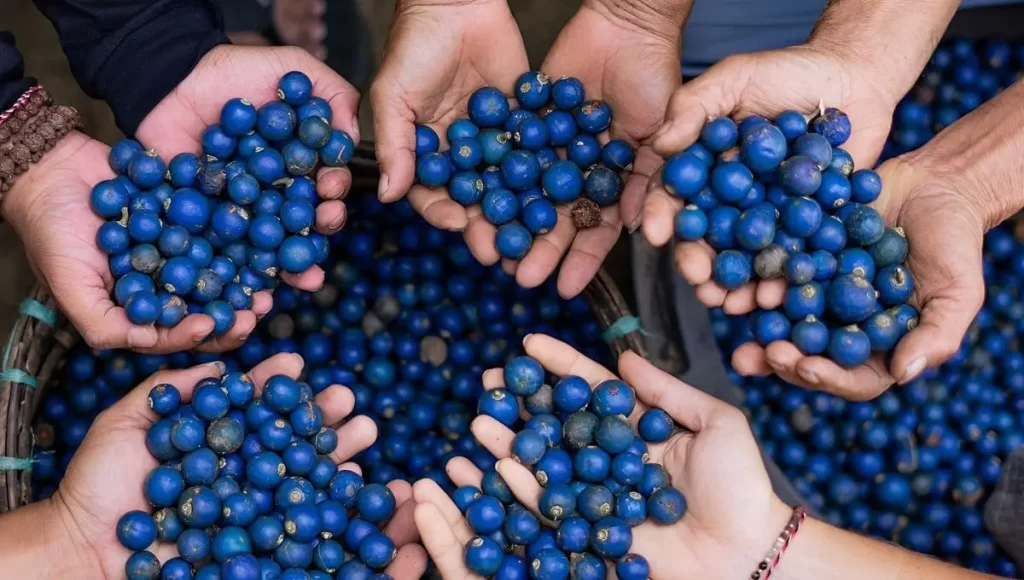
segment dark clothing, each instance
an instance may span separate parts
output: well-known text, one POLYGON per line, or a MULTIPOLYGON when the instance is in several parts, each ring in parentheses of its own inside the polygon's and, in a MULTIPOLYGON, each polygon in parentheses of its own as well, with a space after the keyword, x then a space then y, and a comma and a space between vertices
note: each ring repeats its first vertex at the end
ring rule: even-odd
MULTIPOLYGON (((189 74, 200 58, 215 46, 229 42, 222 30, 220 14, 209 0, 34 0, 35 5, 53 22, 75 78, 89 96, 106 101, 111 108, 118 125, 127 134, 132 136, 146 115, 189 74)), ((23 62, 10 33, 0 33, 0 110, 7 109, 34 80, 23 78, 23 62)))

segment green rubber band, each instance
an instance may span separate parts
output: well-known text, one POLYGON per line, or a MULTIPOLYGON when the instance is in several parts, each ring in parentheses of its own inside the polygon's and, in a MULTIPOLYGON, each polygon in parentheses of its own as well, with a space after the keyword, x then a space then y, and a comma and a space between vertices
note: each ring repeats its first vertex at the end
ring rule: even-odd
POLYGON ((0 379, 4 382, 20 383, 34 389, 37 385, 37 381, 36 378, 19 369, 5 369, 0 374, 0 379))
POLYGON ((601 335, 602 339, 606 342, 611 342, 634 332, 638 332, 645 337, 649 334, 644 330, 638 317, 629 315, 622 317, 609 326, 601 335))
POLYGON ((31 459, 0 456, 0 471, 17 471, 30 470, 35 460, 31 459))
POLYGON ((56 312, 35 299, 27 298, 21 304, 19 308, 20 313, 37 319, 50 326, 55 326, 57 318, 56 312))

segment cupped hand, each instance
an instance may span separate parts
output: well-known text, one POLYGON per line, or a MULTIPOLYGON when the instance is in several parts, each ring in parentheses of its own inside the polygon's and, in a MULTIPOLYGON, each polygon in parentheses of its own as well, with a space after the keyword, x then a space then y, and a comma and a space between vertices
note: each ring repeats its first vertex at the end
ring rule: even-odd
MULTIPOLYGON (((359 92, 325 64, 303 49, 294 47, 248 47, 226 45, 216 47, 205 55, 187 77, 151 111, 139 126, 136 136, 146 147, 155 149, 166 161, 181 151, 200 152, 202 132, 209 125, 218 123, 223 105, 232 98, 244 97, 258 107, 277 99, 278 80, 286 73, 297 70, 305 73, 313 82, 313 96, 323 98, 330 104, 334 127, 345 131, 359 143, 358 114, 359 92)), ((315 227, 322 234, 331 234, 339 230, 345 222, 346 211, 343 199, 352 184, 352 173, 345 167, 323 167, 317 173, 317 190, 322 200, 317 207, 315 227)), ((282 279, 293 286, 313 292, 324 284, 324 272, 318 265, 298 275, 282 275, 282 279)))
POLYGON ((661 125, 664 111, 674 90, 680 85, 680 34, 687 10, 671 0, 641 3, 616 0, 587 0, 562 30, 543 63, 542 70, 553 79, 568 76, 579 78, 585 86, 587 99, 606 101, 612 111, 612 124, 607 135, 600 138, 603 143, 610 139, 623 139, 637 150, 632 172, 625 179, 625 187, 619 204, 603 208, 600 225, 577 232, 568 207, 560 207, 557 224, 549 234, 537 238, 529 254, 518 263, 505 263, 506 271, 515 272, 518 284, 527 287, 539 286, 561 264, 558 279, 559 293, 566 297, 575 296, 589 283, 616 242, 625 222, 632 232, 638 227, 648 180, 661 162, 650 146, 650 138, 661 125))
MULTIPOLYGON (((704 124, 710 118, 729 116, 739 119, 758 114, 771 119, 787 109, 812 114, 822 105, 840 109, 849 116, 853 129, 851 138, 842 147, 852 155, 856 168, 873 167, 887 137, 896 100, 875 85, 869 75, 825 49, 806 45, 728 57, 676 91, 665 114, 665 123, 652 140, 653 147, 663 158, 683 150, 697 141, 704 124)), ((755 303, 767 303, 784 292, 784 284, 776 280, 760 284, 752 282, 730 292, 711 279, 714 251, 706 242, 678 242, 675 249, 676 265, 682 276, 694 286, 701 301, 709 307, 722 306, 730 315, 752 311, 755 303)), ((660 248, 673 238, 673 219, 686 202, 660 187, 660 175, 656 175, 649 185, 650 192, 644 205, 642 231, 648 242, 660 248)))
MULTIPOLYGON (((631 352, 620 357, 619 368, 622 379, 635 387, 639 405, 630 418, 634 425, 644 410, 653 407, 662 408, 682 427, 664 443, 649 445, 649 462, 662 464, 671 474, 673 485, 687 497, 688 511, 678 523, 664 527, 649 521, 633 529, 632 551, 646 557, 651 567, 651 579, 736 578, 745 576, 770 547, 792 512, 774 495, 754 439, 742 412, 667 375, 631 352)), ((432 481, 421 481, 413 488, 417 504, 415 518, 426 548, 446 578, 472 578, 463 562, 463 548, 473 534, 451 499, 432 481)), ((488 416, 475 418, 471 429, 478 440, 499 459, 496 468, 521 503, 535 513, 542 488, 531 471, 511 458, 512 431, 488 416)), ((616 378, 613 373, 563 343, 543 335, 529 335, 525 341, 526 352, 556 376, 578 375, 594 386, 603 381, 616 378)), ((482 474, 470 461, 460 458, 451 460, 446 468, 454 484, 480 486, 482 474)), ((485 389, 502 387, 502 370, 493 369, 484 374, 485 389)))
MULTIPOLYGON (((118 543, 115 532, 118 520, 127 511, 151 509, 143 495, 143 483, 148 473, 159 464, 147 450, 145 440, 148 429, 158 419, 146 403, 150 389, 158 384, 171 384, 181 392, 183 400, 188 401, 194 384, 204 378, 220 376, 224 371, 223 363, 216 362, 178 371, 161 371, 149 378, 97 418, 71 463, 57 491, 49 501, 70 537, 69 543, 88 554, 86 558, 98 563, 106 578, 122 577, 129 551, 118 543)), ((356 417, 346 421, 354 406, 354 397, 347 388, 335 384, 318 394, 315 402, 324 410, 324 424, 336 426, 340 445, 330 456, 343 469, 359 471, 358 465, 346 462, 354 455, 372 444, 376 437, 375 423, 367 417, 356 417)), ((411 489, 407 483, 397 482, 391 486, 400 508, 387 531, 401 548, 391 573, 400 580, 418 578, 427 564, 422 549, 408 543, 416 537, 410 533, 412 516, 411 489)), ((268 378, 275 375, 299 376, 304 365, 300 356, 292 354, 278 354, 255 366, 249 374, 259 391, 268 378)), ((175 545, 160 543, 149 548, 163 561, 177 555, 175 545)))
POLYGON ((382 201, 393 202, 408 193, 410 202, 429 223, 443 229, 464 232, 471 250, 482 263, 493 264, 499 259, 494 242, 496 229, 483 219, 479 206, 465 208, 451 199, 446 189, 431 189, 415 184, 415 125, 429 125, 442 139, 442 149, 447 148, 446 129, 454 120, 468 116, 467 102, 472 92, 485 85, 508 90, 528 67, 527 56, 519 30, 505 0, 400 0, 397 5, 382 65, 370 89, 374 120, 376 155, 382 171, 378 194, 382 201))
POLYGON ((17 180, 0 207, 4 216, 23 241, 29 262, 39 282, 51 292, 60 308, 92 348, 129 348, 137 351, 166 353, 192 349, 198 346, 203 350, 219 351, 237 348, 254 328, 258 318, 271 309, 271 299, 268 291, 254 294, 252 311, 237 311, 235 325, 224 335, 203 343, 214 327, 213 319, 203 314, 191 315, 172 328, 132 325, 124 310, 111 300, 114 283, 107 257, 97 247, 97 232, 104 221, 89 208, 90 189, 100 181, 114 177, 107 163, 109 147, 80 133, 73 132, 62 139, 36 164, 17 180))
MULTIPOLYGON (((867 400, 878 396, 895 382, 906 383, 926 369, 943 363, 955 353, 984 300, 985 289, 982 268, 982 247, 986 219, 969 193, 978 189, 917 162, 914 153, 885 162, 877 169, 883 184, 882 196, 873 204, 890 227, 902 228, 909 242, 907 265, 914 277, 914 291, 909 303, 919 310, 919 319, 915 328, 900 341, 890 360, 880 354, 874 354, 867 364, 846 369, 823 357, 803 355, 791 342, 775 341, 764 348, 755 343, 744 344, 733 353, 732 364, 739 373, 746 375, 776 374, 790 382, 855 400, 867 400)), ((758 297, 758 306, 769 309, 780 307, 783 294, 763 293, 767 298, 758 297)))

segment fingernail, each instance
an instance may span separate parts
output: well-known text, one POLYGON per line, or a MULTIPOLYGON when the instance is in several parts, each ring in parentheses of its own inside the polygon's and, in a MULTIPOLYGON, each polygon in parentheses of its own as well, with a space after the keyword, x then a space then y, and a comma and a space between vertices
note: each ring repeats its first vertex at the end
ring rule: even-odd
POLYGON ((204 367, 209 367, 216 368, 218 373, 223 375, 226 371, 226 365, 221 361, 213 361, 199 366, 204 367))
POLYGON ((906 366, 902 377, 898 383, 902 385, 911 381, 919 375, 924 369, 926 364, 926 360, 923 356, 915 359, 906 366))
POLYGON ((636 232, 640 228, 642 220, 642 213, 631 223, 628 229, 629 233, 632 234, 636 232))
POLYGON ((522 345, 525 347, 532 334, 528 334, 523 337, 522 345))
POLYGON ((798 373, 801 378, 809 384, 816 385, 820 382, 817 376, 812 370, 802 368, 798 369, 798 373))
POLYGON ((155 346, 157 340, 154 329, 147 327, 134 327, 129 330, 126 339, 128 348, 145 348, 155 346))
POLYGON ((389 178, 386 173, 382 173, 379 181, 378 190, 378 198, 382 201, 388 190, 389 182, 389 178))
POLYGON ((358 115, 354 115, 351 122, 352 130, 352 134, 351 136, 354 142, 358 143, 360 140, 360 127, 358 115))

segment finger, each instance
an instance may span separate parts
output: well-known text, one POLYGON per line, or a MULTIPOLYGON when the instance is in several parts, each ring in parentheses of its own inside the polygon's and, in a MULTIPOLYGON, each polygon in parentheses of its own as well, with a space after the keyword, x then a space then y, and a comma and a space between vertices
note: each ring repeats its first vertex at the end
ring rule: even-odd
POLYGON ((341 427, 335 430, 338 436, 338 447, 329 455, 335 463, 342 463, 348 461, 353 456, 371 446, 377 438, 377 426, 373 420, 365 416, 357 416, 341 427))
POLYGON ((499 473, 515 496, 523 505, 540 517, 546 524, 551 525, 551 521, 539 514, 539 499, 543 492, 543 489, 532 472, 527 468, 512 459, 507 458, 498 461, 496 468, 499 473))
POLYGON ((572 375, 579 376, 592 385, 608 380, 616 378, 612 372, 587 357, 567 344, 543 334, 529 334, 524 339, 524 346, 526 353, 536 359, 551 373, 561 377, 572 375))
POLYGON ((683 150, 696 141, 707 119, 730 114, 737 105, 736 79, 730 78, 735 60, 725 59, 695 79, 683 85, 675 91, 670 100, 665 115, 665 123, 652 137, 652 146, 655 152, 664 157, 683 150))
POLYGON ((304 366, 304 361, 300 355, 293 353, 279 353, 263 361, 255 366, 247 373, 252 380, 256 388, 256 395, 261 394, 263 387, 269 378, 276 375, 284 375, 296 380, 300 375, 304 366))
POLYGON ((571 208, 567 206, 559 206, 557 210, 558 216, 556 224, 550 232, 534 239, 533 245, 521 262, 517 271, 517 282, 522 286, 530 288, 535 287, 548 278, 562 259, 576 235, 576 230, 571 217, 571 208))
POLYGON ((765 310, 773 310, 781 306, 783 303, 788 286, 786 280, 782 279, 760 281, 757 285, 756 294, 756 302, 758 307, 765 310))
POLYGON ((378 187, 378 198, 384 202, 392 202, 401 198, 413 184, 415 168, 415 114, 406 104, 401 95, 401 88, 394 85, 389 78, 386 64, 379 73, 370 90, 371 105, 373 113, 374 132, 376 157, 381 169, 381 174, 378 187))
POLYGON ((396 505, 401 506, 412 499, 412 487, 406 480, 393 480, 386 485, 391 490, 396 502, 396 505))
POLYGON ((347 210, 345 204, 341 200, 333 199, 320 202, 316 209, 315 226, 317 231, 325 235, 333 234, 342 228, 347 218, 347 210))
POLYGON ((695 288, 695 292, 698 299, 706 306, 710 308, 719 307, 723 306, 727 293, 726 289, 713 280, 699 285, 695 288))
POLYGON ((481 487, 483 472, 465 457, 457 456, 448 461, 445 467, 446 472, 453 483, 458 486, 472 486, 477 488, 481 487))
POLYGON ((362 470, 360 466, 356 463, 352 462, 348 462, 338 465, 338 471, 350 471, 359 475, 362 475, 362 470))
POLYGON ((471 252, 480 263, 488 266, 497 262, 500 257, 495 246, 496 228, 484 219, 479 206, 475 206, 466 209, 467 221, 464 237, 471 252))
POLYGON ((173 328, 159 329, 153 326, 134 326, 128 319, 124 309, 116 306, 111 300, 109 290, 104 287, 87 286, 78 291, 59 292, 58 299, 62 309, 90 347, 98 349, 124 348, 151 353, 166 353, 192 349, 209 335, 214 325, 213 320, 206 316, 187 317, 173 328))
MULTIPOLYGON (((602 221, 597 227, 579 231, 575 237, 560 269, 558 280, 559 295, 568 300, 579 294, 594 277, 618 240, 622 227, 618 205, 602 209, 602 221)), ((529 287, 518 278, 521 286, 529 287)))
POLYGON ((739 346, 733 353, 731 360, 733 368, 742 376, 764 376, 772 373, 773 370, 767 361, 764 348, 754 342, 749 342, 739 346))
POLYGON ((830 393, 852 401, 865 401, 875 398, 895 382, 888 373, 881 356, 873 356, 867 364, 848 369, 841 367, 832 361, 823 357, 816 356, 802 358, 795 367, 805 387, 830 393))
POLYGON ((511 430, 491 417, 481 415, 472 421, 471 430, 476 439, 493 455, 499 459, 511 457, 512 445, 515 435, 511 430))
POLYGON ((418 541, 419 537, 414 520, 414 513, 416 502, 412 501, 412 488, 406 481, 402 493, 405 497, 404 501, 399 499, 394 487, 390 483, 388 486, 396 496, 396 502, 399 507, 385 528, 384 533, 393 540, 396 545, 400 547, 418 541))
POLYGON ((774 373, 787 382, 801 386, 807 386, 796 370, 797 364, 806 356, 789 341, 776 341, 771 343, 764 348, 764 358, 774 373))
POLYGON ((244 343, 255 328, 257 322, 256 315, 251 311, 235 311, 235 323, 224 335, 210 339, 200 345, 199 350, 205 352, 223 352, 236 349, 244 343))
MULTIPOLYGON (((505 258, 502 258, 501 263, 501 267, 503 272, 511 277, 515 277, 519 268, 519 263, 518 261, 505 258)), ((521 284, 520 285, 525 287, 525 285, 521 284)))
MULTIPOLYGON (((426 478, 417 482, 413 487, 413 494, 416 503, 420 505, 431 505, 438 511, 436 520, 443 523, 463 545, 473 536, 472 532, 458 508, 450 497, 432 479, 426 478)), ((415 518, 421 536, 426 542, 429 538, 429 534, 424 532, 424 528, 421 524, 418 514, 415 518)), ((434 551, 427 545, 428 549, 433 556, 434 551)), ((418 506, 416 512, 420 512, 418 506)))
MULTIPOLYGON (((393 562, 386 568, 385 573, 396 580, 417 580, 423 576, 427 569, 428 556, 425 550, 418 544, 407 543, 401 545, 393 562)), ((415 530, 415 524, 413 520, 414 509, 409 509, 409 526, 415 530)), ((410 504, 410 508, 414 508, 414 504, 410 504)))
POLYGON ((257 319, 261 319, 263 317, 271 310, 273 303, 272 293, 268 291, 261 291, 253 294, 253 301, 251 311, 256 315, 257 319))
POLYGON ((715 251, 704 242, 681 242, 676 244, 675 255, 677 271, 692 285, 696 286, 704 284, 711 280, 713 262, 715 258, 715 251))
MULTIPOLYGON (((962 292, 949 294, 957 298, 935 298, 928 300, 921 312, 917 326, 898 342, 890 365, 900 384, 905 384, 918 376, 926 368, 938 366, 954 355, 960 347, 963 338, 969 328, 983 301, 983 290, 980 294, 969 287, 962 292)), ((977 280, 981 280, 980 274, 977 280)))
POLYGON ((319 266, 315 265, 304 272, 297 274, 282 272, 280 274, 281 279, 288 284, 296 288, 310 292, 315 292, 322 288, 325 280, 325 271, 319 266))
POLYGON ((351 187, 352 179, 352 175, 350 170, 346 167, 323 167, 317 171, 317 181, 316 188, 320 197, 324 199, 343 199, 351 187))
POLYGON ((627 351, 619 359, 619 368, 624 380, 634 387, 638 398, 649 407, 662 409, 681 425, 697 433, 708 424, 709 418, 713 413, 729 408, 728 404, 689 385, 662 371, 635 353, 627 351))
POLYGON ((726 314, 735 315, 741 315, 753 311, 757 304, 755 296, 758 284, 754 282, 749 282, 739 288, 728 292, 725 297, 723 304, 723 308, 726 314))
POLYGON ((339 385, 330 385, 315 397, 316 404, 322 409, 324 425, 333 426, 339 423, 352 412, 355 402, 353 393, 346 387, 339 385))
POLYGON ((652 246, 659 247, 663 246, 671 240, 674 234, 674 218, 685 205, 683 200, 667 192, 660 184, 660 176, 656 174, 651 180, 647 189, 647 194, 642 211, 642 232, 645 238, 652 246))
POLYGON ((651 177, 656 174, 662 162, 661 158, 648 146, 641 146, 637 151, 632 171, 625 179, 624 189, 619 204, 621 219, 631 234, 640 227, 644 203, 647 195, 647 187, 651 177))
POLYGON ((460 539, 456 534, 451 524, 446 520, 438 506, 431 503, 418 503, 415 509, 414 518, 425 548, 443 578, 458 578, 477 579, 482 578, 470 572, 465 566, 463 554, 465 543, 471 538, 460 539))
POLYGON ((225 371, 224 363, 218 361, 208 363, 181 370, 162 370, 155 373, 143 381, 120 401, 110 408, 109 415, 118 417, 122 420, 126 418, 131 419, 133 424, 146 428, 159 418, 150 408, 148 402, 149 393, 156 386, 162 384, 169 384, 175 387, 180 393, 184 401, 190 400, 192 392, 196 383, 203 379, 220 377, 225 371))
POLYGON ((463 231, 467 228, 468 222, 467 209, 450 198, 446 189, 432 189, 419 185, 415 185, 409 190, 408 197, 410 203, 417 212, 429 223, 435 227, 451 231, 463 231))

